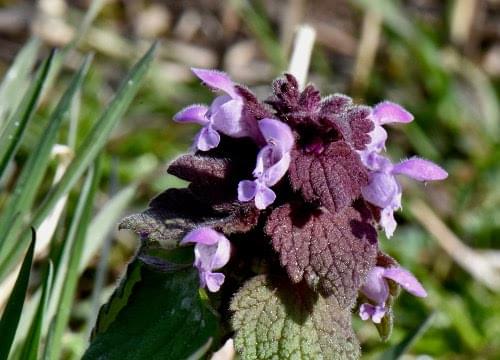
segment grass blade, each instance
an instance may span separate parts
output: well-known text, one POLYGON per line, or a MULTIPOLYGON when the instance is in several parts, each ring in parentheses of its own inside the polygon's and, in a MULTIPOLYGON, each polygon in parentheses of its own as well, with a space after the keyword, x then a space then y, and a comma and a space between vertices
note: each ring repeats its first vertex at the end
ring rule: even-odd
POLYGON ((96 163, 89 171, 75 210, 64 246, 70 248, 68 267, 59 300, 58 308, 55 316, 51 335, 47 341, 47 347, 45 351, 45 358, 50 359, 58 359, 60 354, 62 342, 61 342, 64 331, 70 316, 71 306, 76 288, 79 274, 78 270, 81 257, 84 247, 86 234, 91 217, 93 204, 98 185, 100 173, 99 168, 99 164, 96 163))
POLYGON ((34 320, 32 324, 21 353, 20 360, 36 360, 38 356, 38 351, 40 344, 41 335, 46 311, 51 287, 52 287, 53 273, 53 265, 50 260, 43 286, 42 294, 39 303, 34 320))
POLYGON ((0 178, 1 178, 8 164, 14 155, 20 144, 26 128, 36 109, 48 74, 53 62, 55 52, 51 52, 51 54, 43 64, 37 74, 36 79, 30 87, 16 111, 9 119, 0 137, 0 178))
POLYGON ((16 108, 19 103, 18 94, 25 84, 32 68, 37 58, 37 54, 40 46, 40 41, 36 38, 32 38, 21 50, 5 75, 0 87, 0 129, 2 128, 5 118, 8 116, 12 109, 16 108))
POLYGON ((10 296, 0 322, 0 360, 4 360, 7 359, 13 342, 21 314, 28 285, 31 267, 33 258, 36 239, 36 234, 34 229, 32 227, 32 239, 31 244, 25 257, 13 290, 10 296))
POLYGON ((64 118, 70 106, 75 95, 82 84, 89 67, 91 61, 91 57, 87 57, 78 71, 74 76, 70 84, 52 114, 48 124, 38 143, 34 148, 20 174, 13 192, 0 217, 0 253, 8 253, 15 244, 10 244, 4 249, 9 233, 14 236, 10 236, 10 240, 15 240, 15 236, 17 229, 22 222, 21 216, 14 220, 16 214, 26 214, 31 207, 39 186, 42 180, 49 163, 51 151, 57 139, 57 135, 64 118))
MULTIPOLYGON (((32 219, 33 226, 39 226, 57 203, 59 199, 69 192, 72 187, 101 150, 104 146, 112 130, 124 113, 137 92, 141 82, 152 61, 157 46, 156 42, 131 70, 121 85, 114 98, 101 116, 76 152, 78 154, 69 166, 66 172, 60 181, 47 196, 43 203, 36 211, 32 219)), ((19 247, 28 241, 27 231, 24 231, 17 246, 5 257, 5 261, 0 264, 0 280, 11 269, 19 257, 19 247)))
POLYGON ((416 341, 427 331, 431 324, 434 317, 434 313, 432 313, 413 331, 406 336, 400 343, 390 348, 386 351, 380 356, 379 360, 396 360, 400 358, 409 349, 412 344, 416 341))

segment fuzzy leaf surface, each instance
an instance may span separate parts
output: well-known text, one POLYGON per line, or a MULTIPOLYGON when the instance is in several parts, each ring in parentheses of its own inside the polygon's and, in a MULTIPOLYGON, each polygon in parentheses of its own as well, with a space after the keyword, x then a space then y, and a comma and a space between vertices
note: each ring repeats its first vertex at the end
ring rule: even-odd
POLYGON ((317 154, 313 152, 309 153, 297 149, 292 152, 292 159, 289 170, 289 175, 292 187, 296 190, 300 192, 306 201, 315 203, 319 203, 333 212, 339 211, 343 208, 351 204, 353 200, 359 197, 361 193, 361 189, 368 184, 368 176, 367 171, 361 162, 358 154, 353 151, 348 144, 342 141, 338 141, 328 145, 321 154, 317 154))
POLYGON ((323 298, 306 287, 291 284, 287 278, 269 278, 265 275, 259 275, 248 281, 235 296, 231 304, 231 309, 234 313, 232 320, 232 325, 236 332, 235 339, 235 347, 242 360, 289 359, 334 359, 338 360, 349 359, 358 359, 360 355, 358 342, 353 332, 351 324, 351 314, 349 310, 340 308, 333 297, 323 298))
POLYGON ((357 293, 367 273, 375 264, 377 253, 377 236, 376 231, 371 224, 371 215, 363 202, 356 202, 354 207, 344 208, 341 212, 333 214, 326 209, 320 209, 310 210, 286 204, 274 210, 270 216, 265 227, 265 232, 271 237, 273 248, 278 252, 281 264, 286 270, 291 280, 295 283, 305 280, 312 289, 318 289, 322 294, 327 296, 332 295, 342 308, 351 308, 357 297, 357 293))

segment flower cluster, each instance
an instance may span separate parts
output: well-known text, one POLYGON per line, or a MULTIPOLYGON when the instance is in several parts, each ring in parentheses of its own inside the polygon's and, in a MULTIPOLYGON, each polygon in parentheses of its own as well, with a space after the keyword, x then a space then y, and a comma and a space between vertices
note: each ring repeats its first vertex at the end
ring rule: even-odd
POLYGON ((170 165, 169 172, 191 183, 187 189, 171 191, 168 202, 162 204, 161 214, 180 214, 196 224, 183 234, 182 245, 195 243, 195 266, 199 272, 201 286, 212 292, 218 291, 225 280, 224 273, 214 272, 231 263, 230 254, 239 254, 240 265, 250 243, 256 239, 263 239, 272 247, 272 252, 261 250, 268 267, 284 269, 291 284, 303 284, 326 299, 333 299, 340 309, 349 312, 355 307, 359 293, 364 302, 359 305, 360 318, 378 323, 389 313, 389 286, 399 286, 416 296, 427 296, 419 281, 378 248, 377 227, 381 227, 390 238, 397 227, 393 212, 401 208, 402 188, 396 176, 403 175, 419 181, 441 180, 447 177, 446 171, 430 161, 415 157, 394 164, 384 153, 387 133, 383 126, 392 123, 410 123, 414 117, 399 105, 386 101, 372 107, 354 104, 348 96, 338 94, 322 97, 312 84, 301 91, 294 77, 288 74, 274 81, 272 96, 262 103, 249 89, 232 82, 225 73, 211 70, 193 69, 194 74, 209 88, 220 93, 210 105, 191 105, 174 116, 176 122, 192 122, 202 126, 194 141, 194 154, 181 156, 170 165))

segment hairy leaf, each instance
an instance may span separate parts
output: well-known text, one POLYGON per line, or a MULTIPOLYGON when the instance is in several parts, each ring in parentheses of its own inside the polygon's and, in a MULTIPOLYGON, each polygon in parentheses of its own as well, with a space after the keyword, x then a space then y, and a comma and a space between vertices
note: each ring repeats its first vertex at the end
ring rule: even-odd
POLYGON ((247 232, 257 224, 260 212, 250 204, 232 203, 226 203, 218 207, 211 207, 202 201, 189 189, 168 189, 152 200, 148 209, 141 213, 129 216, 121 221, 119 228, 131 230, 138 234, 149 248, 174 249, 187 232, 201 226, 210 226, 227 234, 247 232))
POLYGON ((125 305, 117 314, 113 321, 107 325, 104 331, 96 334, 83 358, 87 360, 94 359, 122 360, 135 359, 185 359, 216 335, 217 330, 216 317, 206 306, 201 299, 198 291, 199 285, 198 275, 195 269, 191 268, 181 271, 166 273, 153 271, 146 266, 140 265, 140 280, 134 283, 125 305))
POLYGON ((220 159, 211 157, 190 155, 182 155, 171 163, 167 172, 189 182, 200 182, 207 184, 220 183, 227 179, 227 178, 230 173, 230 161, 227 159, 220 159))
POLYGON ((260 275, 248 281, 235 296, 231 304, 231 309, 234 313, 232 320, 232 325, 236 332, 235 339, 235 347, 243 360, 288 359, 358 359, 360 355, 358 342, 351 327, 351 314, 349 309, 341 309, 333 297, 324 298, 303 286, 290 284, 289 280, 284 277, 269 278, 265 275, 260 275))
POLYGON ((289 276, 294 283, 298 283, 305 279, 309 286, 314 289, 318 289, 323 295, 333 295, 342 308, 350 308, 355 302, 359 288, 367 273, 375 264, 377 253, 377 243, 376 232, 371 223, 371 215, 363 203, 357 202, 354 207, 348 207, 337 213, 333 214, 326 209, 309 210, 286 204, 274 210, 271 214, 265 227, 265 231, 272 239, 272 245, 279 254, 281 265, 285 267, 289 276))
POLYGON ((339 211, 343 208, 351 204, 353 200, 359 197, 361 193, 361 189, 368 184, 368 176, 367 171, 361 162, 359 156, 344 141, 338 141, 328 145, 322 153, 308 152, 297 149, 292 152, 292 159, 289 170, 289 177, 293 189, 300 192, 306 201, 315 203, 319 203, 333 212, 339 211))

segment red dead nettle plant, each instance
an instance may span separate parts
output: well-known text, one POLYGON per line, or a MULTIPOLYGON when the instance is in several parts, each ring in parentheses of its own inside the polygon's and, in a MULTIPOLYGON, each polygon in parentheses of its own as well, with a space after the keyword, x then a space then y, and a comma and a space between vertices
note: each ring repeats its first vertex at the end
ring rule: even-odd
MULTIPOLYGON (((322 97, 313 84, 300 91, 295 77, 287 73, 273 82, 271 96, 262 102, 247 88, 233 83, 225 73, 213 70, 193 69, 194 74, 207 86, 218 94, 210 106, 192 105, 175 114, 174 121, 200 124, 201 128, 195 138, 192 152, 181 156, 170 164, 167 172, 189 182, 188 188, 167 190, 155 199, 145 213, 126 218, 121 226, 133 229, 140 235, 144 248, 177 248, 194 254, 194 262, 203 296, 212 308, 218 312, 222 331, 219 341, 233 337, 235 349, 243 359, 299 358, 318 359, 357 359, 360 355, 359 345, 351 325, 352 314, 375 323, 384 339, 389 335, 392 319, 391 305, 401 288, 418 297, 426 297, 426 291, 414 276, 378 247, 377 230, 382 229, 389 239, 397 226, 393 213, 401 208, 402 189, 397 177, 401 175, 420 181, 442 180, 448 176, 443 169, 429 161, 415 157, 394 164, 384 153, 387 134, 383 126, 390 123, 409 123, 414 117, 399 105, 386 101, 372 107, 354 104, 348 96, 337 94, 322 97)), ((160 271, 171 271, 176 262, 143 250, 138 256, 146 265, 160 271)))

